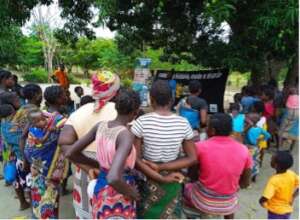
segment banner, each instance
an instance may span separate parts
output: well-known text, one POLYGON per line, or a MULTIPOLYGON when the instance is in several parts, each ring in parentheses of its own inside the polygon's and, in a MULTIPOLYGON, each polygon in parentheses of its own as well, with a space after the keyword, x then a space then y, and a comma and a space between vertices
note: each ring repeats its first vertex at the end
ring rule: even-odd
POLYGON ((136 67, 134 73, 134 77, 133 84, 132 86, 134 91, 138 92, 140 96, 141 104, 142 107, 147 107, 149 103, 148 102, 148 92, 149 94, 148 85, 148 81, 151 74, 150 73, 149 65, 151 64, 151 59, 147 58, 138 58, 136 63, 136 67))
POLYGON ((223 105, 226 82, 228 77, 229 71, 228 69, 215 69, 213 70, 186 71, 178 71, 170 70, 172 71, 161 70, 157 70, 157 73, 155 79, 172 80, 176 80, 176 97, 175 104, 177 104, 179 100, 185 96, 189 94, 188 88, 189 82, 193 80, 199 80, 202 85, 202 91, 200 96, 207 101, 208 105, 208 109, 209 113, 224 112, 224 107, 223 105))

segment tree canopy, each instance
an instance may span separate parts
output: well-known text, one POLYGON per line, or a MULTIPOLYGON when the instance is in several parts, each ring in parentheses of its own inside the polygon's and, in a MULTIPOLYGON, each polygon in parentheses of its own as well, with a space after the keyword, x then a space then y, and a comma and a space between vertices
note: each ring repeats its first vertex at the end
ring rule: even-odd
MULTIPOLYGON (((92 45, 84 45, 82 36, 93 39, 93 33, 90 25, 95 15, 98 16, 98 20, 91 25, 95 26, 104 25, 117 32, 116 41, 121 54, 133 57, 141 52, 143 53, 149 49, 160 50, 160 60, 175 64, 183 61, 208 68, 213 67, 228 67, 232 70, 245 71, 252 71, 252 81, 256 81, 261 77, 273 77, 274 74, 266 74, 272 63, 281 63, 289 68, 290 80, 295 78, 298 72, 296 67, 299 63, 298 46, 298 0, 279 1, 261 0, 164 0, 143 1, 123 0, 58 0, 58 4, 62 9, 61 15, 66 21, 64 27, 56 32, 56 38, 65 44, 72 44, 72 47, 82 47, 83 51, 92 45)), ((4 0, 0 7, 0 22, 1 28, 9 23, 8 27, 20 26, 29 18, 31 10, 38 4, 52 4, 55 0, 4 0)), ((18 40, 17 31, 1 31, 1 35, 14 34, 12 39, 18 40)), ((94 54, 87 54, 87 60, 92 66, 95 59, 94 54)), ((115 63, 111 57, 107 60, 101 62, 115 63)), ((84 57, 82 65, 86 62, 84 57)))

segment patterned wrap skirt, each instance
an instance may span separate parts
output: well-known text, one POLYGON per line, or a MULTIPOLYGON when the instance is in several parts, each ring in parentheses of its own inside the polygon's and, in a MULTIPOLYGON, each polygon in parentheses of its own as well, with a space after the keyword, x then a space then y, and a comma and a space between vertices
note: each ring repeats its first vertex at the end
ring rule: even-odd
MULTIPOLYGON (((115 190, 112 186, 108 185, 106 178, 108 171, 102 168, 98 177, 96 185, 94 191, 92 202, 92 215, 94 219, 136 219, 136 202, 126 197, 115 190)), ((128 171, 123 177, 126 182, 130 185, 135 186, 135 182, 134 177, 128 171)))
POLYGON ((199 211, 199 215, 203 215, 201 214, 204 213, 208 216, 223 216, 235 213, 239 207, 238 202, 237 192, 230 195, 221 195, 214 192, 208 189, 202 184, 198 181, 197 182, 191 183, 186 184, 184 190, 184 204, 186 208, 183 210, 187 218, 192 214, 191 210, 194 210, 192 215, 197 216, 197 210, 199 211))
POLYGON ((253 164, 252 168, 251 177, 257 176, 259 174, 260 162, 260 150, 258 146, 250 145, 248 145, 249 152, 250 152, 252 156, 253 164))
POLYGON ((139 219, 177 219, 181 217, 181 199, 182 185, 178 183, 159 183, 145 178, 141 173, 137 172, 139 176, 136 176, 137 185, 142 198, 141 201, 139 201, 137 209, 137 215, 139 219))

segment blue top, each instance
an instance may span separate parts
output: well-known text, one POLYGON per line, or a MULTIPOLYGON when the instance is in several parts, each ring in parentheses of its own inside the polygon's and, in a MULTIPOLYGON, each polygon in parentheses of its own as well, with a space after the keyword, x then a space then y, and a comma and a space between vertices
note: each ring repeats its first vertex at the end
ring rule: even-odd
POLYGON ((245 119, 245 115, 243 114, 239 114, 231 119, 233 119, 233 131, 235 132, 242 133, 244 130, 245 119))
POLYGON ((266 141, 271 137, 270 133, 259 127, 251 127, 248 131, 246 135, 245 141, 247 145, 248 144, 252 145, 257 146, 258 140, 261 134, 262 135, 264 136, 264 140, 266 141))
POLYGON ((22 130, 20 129, 13 130, 11 129, 15 127, 15 124, 11 122, 11 118, 10 117, 6 117, 8 118, 2 119, 1 124, 1 133, 4 142, 4 146, 11 149, 18 159, 22 159, 22 154, 19 147, 19 142, 21 138, 22 134, 22 130), (10 146, 5 146, 8 145, 10 146))
POLYGON ((199 129, 200 125, 200 117, 199 112, 191 108, 186 108, 188 107, 181 106, 179 110, 179 115, 187 119, 191 126, 193 130, 195 130, 199 129))
POLYGON ((44 130, 36 127, 31 127, 30 126, 29 131, 34 137, 39 139, 43 138, 46 133, 43 131, 44 130))
POLYGON ((251 109, 252 105, 253 107, 254 102, 259 101, 259 99, 251 96, 246 96, 241 99, 241 104, 243 108, 243 113, 248 113, 251 109))

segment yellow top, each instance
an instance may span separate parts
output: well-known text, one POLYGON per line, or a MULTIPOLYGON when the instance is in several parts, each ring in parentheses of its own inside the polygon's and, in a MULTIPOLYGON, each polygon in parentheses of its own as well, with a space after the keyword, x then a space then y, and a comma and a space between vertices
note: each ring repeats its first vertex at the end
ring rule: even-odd
POLYGON ((292 203, 293 195, 296 189, 298 188, 299 184, 299 176, 294 172, 290 170, 288 170, 284 173, 276 174, 271 177, 268 182, 265 188, 262 196, 268 199, 268 201, 264 203, 264 207, 270 211, 276 214, 284 214, 291 213, 293 210, 292 203))

